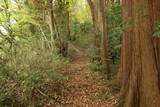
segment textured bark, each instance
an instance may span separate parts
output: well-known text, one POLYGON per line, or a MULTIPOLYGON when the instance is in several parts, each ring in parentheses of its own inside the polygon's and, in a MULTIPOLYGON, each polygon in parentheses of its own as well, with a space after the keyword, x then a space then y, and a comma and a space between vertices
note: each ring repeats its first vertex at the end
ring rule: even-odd
POLYGON ((132 27, 133 25, 131 15, 132 17, 132 1, 127 1, 127 2, 124 0, 123 3, 123 8, 122 13, 123 11, 123 16, 122 16, 124 21, 128 21, 131 22, 126 25, 124 25, 124 29, 126 30, 124 34, 123 33, 122 42, 121 57, 121 65, 120 72, 122 76, 124 75, 126 76, 122 77, 120 76, 122 81, 121 82, 122 85, 121 92, 124 91, 125 91, 124 88, 126 81, 130 80, 129 79, 130 72, 128 71, 131 71, 132 67, 132 42, 133 32, 132 27))
POLYGON ((124 93, 125 91, 126 83, 129 79, 130 72, 128 71, 131 71, 132 67, 132 43, 133 31, 132 27, 133 29, 133 18, 131 18, 132 14, 132 1, 123 0, 122 17, 122 19, 124 22, 128 22, 128 24, 125 24, 123 27, 123 28, 125 31, 125 33, 123 33, 122 40, 121 57, 120 67, 117 78, 116 79, 114 83, 115 86, 116 84, 116 87, 121 88, 121 93, 124 93))
MULTIPOLYGON (((153 21, 153 25, 155 28, 158 24, 159 21, 160 23, 160 0, 154 0, 154 2, 152 2, 152 7, 153 15, 152 13, 153 19, 152 18, 153 21)), ((156 60, 159 73, 159 83, 160 81, 160 65, 159 67, 160 63, 160 38, 158 37, 154 37, 154 45, 156 56, 156 60)))
POLYGON ((153 10, 153 5, 151 4, 155 3, 155 0, 148 1, 144 0, 124 0, 122 1, 123 11, 123 20, 125 20, 128 18, 132 18, 134 22, 134 25, 131 30, 125 32, 123 38, 123 43, 121 61, 121 78, 124 78, 121 82, 122 86, 121 89, 121 93, 123 97, 122 107, 159 107, 160 103, 160 97, 158 77, 158 70, 156 58, 155 49, 154 43, 152 35, 153 35, 153 23, 154 23, 152 14, 154 13, 153 10))

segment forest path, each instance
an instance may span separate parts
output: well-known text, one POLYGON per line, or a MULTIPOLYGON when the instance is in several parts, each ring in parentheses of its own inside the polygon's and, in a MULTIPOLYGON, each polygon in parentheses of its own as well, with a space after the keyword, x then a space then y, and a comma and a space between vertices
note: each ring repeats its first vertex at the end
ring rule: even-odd
POLYGON ((115 105, 117 102, 115 98, 115 96, 113 96, 110 89, 100 78, 92 76, 91 73, 92 71, 89 70, 87 64, 88 66, 89 61, 88 60, 85 56, 83 51, 82 51, 78 48, 72 45, 69 47, 75 50, 76 50, 76 54, 73 57, 73 61, 71 62, 69 67, 66 73, 65 74, 69 77, 69 81, 65 84, 65 88, 62 93, 61 100, 59 104, 55 106, 49 106, 52 107, 115 107, 115 105))

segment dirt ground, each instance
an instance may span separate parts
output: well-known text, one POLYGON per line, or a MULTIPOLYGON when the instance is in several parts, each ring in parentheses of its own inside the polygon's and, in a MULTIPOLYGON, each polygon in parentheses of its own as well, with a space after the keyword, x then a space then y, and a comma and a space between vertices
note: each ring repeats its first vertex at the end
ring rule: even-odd
POLYGON ((73 57, 73 61, 71 62, 66 74, 69 78, 69 80, 66 84, 65 82, 65 88, 62 92, 61 100, 57 104, 47 103, 49 104, 45 107, 116 107, 117 101, 116 94, 113 94, 111 88, 99 78, 97 77, 93 77, 90 73, 95 71, 90 71, 88 68, 88 64, 89 62, 82 51, 76 47, 72 45, 70 47, 76 50, 76 54, 73 57))

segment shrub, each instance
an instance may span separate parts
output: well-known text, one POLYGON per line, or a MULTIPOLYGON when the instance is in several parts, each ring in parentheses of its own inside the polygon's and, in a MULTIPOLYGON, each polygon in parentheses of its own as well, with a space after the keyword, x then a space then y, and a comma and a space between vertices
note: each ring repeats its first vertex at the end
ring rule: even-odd
POLYGON ((69 79, 60 72, 64 69, 63 68, 67 65, 67 60, 57 55, 56 52, 52 52, 44 50, 37 46, 37 44, 31 42, 31 44, 25 47, 24 45, 19 47, 14 48, 16 51, 16 55, 12 56, 8 61, 2 60, 3 66, 0 66, 0 106, 22 106, 24 107, 33 105, 42 106, 44 97, 47 98, 54 98, 54 93, 59 93, 60 89, 59 89, 62 85, 64 81, 69 79))

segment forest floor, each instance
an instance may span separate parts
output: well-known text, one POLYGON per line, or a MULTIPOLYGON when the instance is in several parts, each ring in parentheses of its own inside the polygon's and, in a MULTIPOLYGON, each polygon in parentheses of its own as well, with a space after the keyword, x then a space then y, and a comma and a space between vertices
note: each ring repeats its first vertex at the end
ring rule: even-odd
POLYGON ((95 71, 90 71, 88 67, 89 62, 87 58, 85 56, 83 51, 82 51, 78 48, 72 45, 70 47, 74 49, 76 52, 74 56, 73 55, 73 60, 70 64, 66 73, 65 71, 65 73, 69 78, 69 80, 65 83, 65 87, 66 88, 62 89, 62 94, 59 102, 55 104, 55 101, 54 104, 51 100, 46 106, 47 107, 115 107, 117 103, 117 93, 110 87, 107 84, 104 80, 97 75, 98 76, 94 75, 91 74, 95 71))

